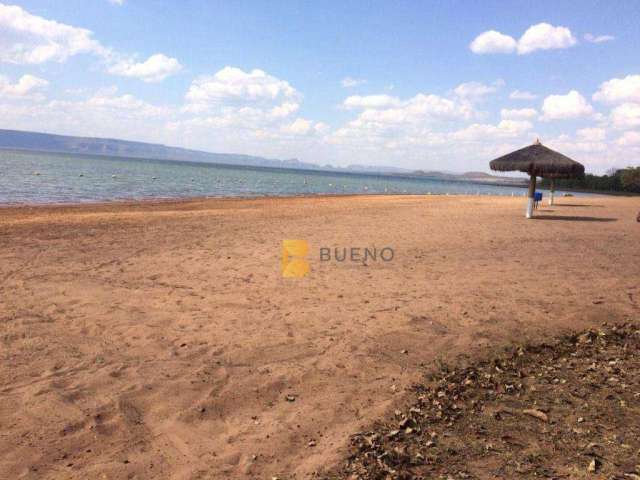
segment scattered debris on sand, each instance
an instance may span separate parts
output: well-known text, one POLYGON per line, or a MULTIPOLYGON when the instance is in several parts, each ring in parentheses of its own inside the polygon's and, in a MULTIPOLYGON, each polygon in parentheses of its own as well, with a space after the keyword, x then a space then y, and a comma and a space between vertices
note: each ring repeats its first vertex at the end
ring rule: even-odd
POLYGON ((429 375, 424 384, 415 386, 412 403, 385 421, 375 424, 371 430, 352 436, 350 455, 344 465, 320 478, 329 479, 395 480, 401 479, 577 478, 640 479, 640 326, 632 324, 613 326, 605 324, 601 328, 563 337, 553 343, 512 348, 490 360, 455 368, 443 366, 435 373, 429 375))

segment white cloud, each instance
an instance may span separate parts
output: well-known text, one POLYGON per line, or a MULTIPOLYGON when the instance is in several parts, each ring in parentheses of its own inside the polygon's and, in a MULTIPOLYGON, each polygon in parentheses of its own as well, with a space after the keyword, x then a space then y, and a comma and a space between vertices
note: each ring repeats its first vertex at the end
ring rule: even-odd
POLYGON ((581 141, 588 142, 603 142, 606 137, 606 130, 603 128, 594 127, 592 128, 584 128, 577 130, 576 134, 577 138, 581 141))
POLYGON ((130 60, 123 60, 113 64, 108 68, 108 72, 115 75, 138 78, 146 82, 158 82, 163 80, 169 76, 177 73, 182 69, 182 65, 175 58, 167 57, 166 55, 158 53, 151 56, 145 61, 140 63, 136 63, 130 60))
POLYGON ((516 40, 512 37, 493 30, 482 32, 473 40, 469 46, 472 52, 479 54, 506 53, 511 53, 515 51, 517 46, 516 40))
POLYGON ((501 119, 530 119, 535 117, 539 114, 535 109, 531 108, 515 109, 506 109, 502 108, 501 111, 501 119))
POLYGON ((10 80, 6 77, 0 74, 0 98, 42 100, 44 98, 40 91, 44 89, 50 84, 47 80, 28 74, 21 77, 15 84, 10 83, 10 80))
POLYGON ((563 153, 585 164, 587 171, 592 172, 603 173, 612 168, 618 167, 627 163, 633 147, 626 145, 622 145, 617 141, 609 141, 605 139, 610 135, 600 138, 594 137, 592 133, 588 135, 582 129, 577 131, 575 137, 567 135, 560 135, 550 138, 545 138, 544 143, 550 147, 563 153))
POLYGON ((293 115, 299 110, 303 96, 285 80, 258 69, 247 71, 228 65, 212 75, 195 78, 185 94, 185 104, 179 109, 177 117, 168 123, 167 129, 179 144, 194 148, 202 148, 214 151, 237 151, 265 156, 273 155, 288 158, 301 153, 319 155, 324 144, 320 141, 330 130, 329 125, 293 115))
POLYGON ((290 124, 282 126, 282 130, 294 134, 306 134, 310 132, 312 128, 312 122, 309 120, 301 118, 298 118, 290 124))
POLYGON ((461 84, 454 89, 454 93, 460 97, 471 100, 478 100, 492 93, 496 92, 498 86, 502 86, 503 82, 500 81, 493 85, 488 85, 475 81, 474 81, 461 84))
POLYGON ((538 96, 530 92, 526 91, 515 90, 510 93, 509 97, 510 99, 519 100, 533 100, 537 98, 538 96))
POLYGON ((124 0, 108 0, 110 4, 121 6, 124 4, 124 0))
POLYGON ((607 153, 608 147, 607 143, 600 141, 591 141, 578 138, 573 139, 567 135, 561 135, 555 138, 551 138, 544 142, 546 145, 555 150, 565 153, 571 157, 576 158, 582 162, 589 158, 598 163, 603 162, 603 153, 607 153))
POLYGON ((202 76, 195 79, 192 83, 185 97, 187 102, 186 109, 192 112, 202 112, 214 110, 227 106, 233 107, 248 106, 260 108, 275 108, 274 114, 281 117, 283 113, 291 113, 297 109, 301 96, 287 81, 276 78, 259 69, 246 72, 238 68, 227 66, 211 76, 202 76))
POLYGON ((330 126, 327 124, 323 122, 316 122, 314 125, 314 129, 316 133, 320 134, 324 134, 328 132, 330 130, 330 126))
POLYGON ((378 95, 361 96, 357 95, 347 97, 343 102, 342 106, 347 109, 382 109, 401 105, 401 102, 399 98, 384 94, 378 95))
POLYGON ((590 33, 588 33, 584 35, 584 39, 588 42, 597 44, 615 40, 615 37, 610 35, 594 35, 590 33))
POLYGON ((568 27, 556 26, 543 22, 529 27, 520 38, 517 42, 512 36, 510 36, 494 30, 486 31, 475 38, 470 45, 470 49, 477 54, 504 53, 511 53, 516 52, 521 55, 531 53, 538 50, 563 49, 573 46, 578 42, 568 27))
POLYGON ((618 129, 627 129, 640 127, 640 104, 632 103, 624 103, 614 108, 610 113, 610 118, 614 127, 618 129))
POLYGON ((640 131, 627 131, 616 141, 617 145, 625 147, 632 146, 640 146, 640 131))
POLYGON ((0 109, 3 113, 0 117, 0 128, 21 129, 73 135, 118 138, 133 140, 165 143, 167 139, 165 135, 164 124, 175 115, 174 110, 170 107, 151 104, 126 93, 119 93, 115 86, 86 94, 76 100, 55 100, 37 103, 19 102, 0 104, 0 109))
POLYGON ((327 125, 321 122, 315 122, 302 118, 298 118, 291 123, 281 126, 281 131, 288 134, 297 135, 308 135, 312 134, 323 133, 327 131, 328 127, 327 125))
POLYGON ((146 117, 161 117, 170 114, 170 110, 165 107, 159 107, 148 103, 137 98, 130 94, 118 95, 114 92, 102 92, 88 99, 84 104, 89 107, 95 107, 99 109, 108 109, 116 111, 129 111, 137 116, 146 117))
POLYGON ((0 4, 0 62, 19 64, 42 64, 48 62, 65 62, 71 57, 82 54, 92 54, 104 62, 109 73, 138 78, 148 82, 159 81, 180 70, 181 66, 177 60, 160 53, 153 55, 141 63, 136 63, 131 56, 124 55, 104 46, 97 40, 93 38, 93 34, 90 30, 61 23, 34 15, 18 6, 0 4))
POLYGON ((286 117, 297 111, 300 107, 299 103, 293 102, 285 102, 280 105, 277 105, 270 110, 270 114, 274 117, 286 117))
MULTIPOLYGON (((349 132, 357 135, 357 131, 370 132, 375 131, 379 134, 387 135, 391 132, 407 128, 422 128, 429 124, 459 120, 467 120, 479 115, 475 110, 471 101, 452 92, 452 96, 449 98, 437 95, 420 93, 408 99, 402 99, 384 94, 365 96, 350 96, 343 102, 342 106, 347 109, 358 109, 362 110, 356 119, 348 123, 342 130, 341 134, 349 132)), ((459 92, 465 94, 480 93, 473 88, 464 88, 459 92)))
POLYGON ((454 140, 467 141, 483 141, 494 140, 497 138, 517 137, 532 129, 533 125, 529 121, 515 120, 502 120, 497 125, 487 124, 474 124, 452 133, 450 137, 454 140))
MULTIPOLYGON (((479 116, 479 112, 475 111, 472 103, 451 91, 450 97, 421 93, 405 100, 397 97, 370 96, 374 98, 363 97, 351 100, 347 103, 362 110, 356 117, 327 136, 326 141, 335 146, 352 160, 359 158, 370 159, 371 155, 378 156, 383 152, 386 157, 395 157, 402 162, 406 162, 410 159, 427 155, 436 155, 437 148, 447 145, 457 151, 463 149, 452 136, 451 128, 459 128, 460 123, 479 116)), ((510 136, 506 132, 511 126, 505 124, 499 132, 506 137, 510 136)), ((476 149, 473 155, 477 155, 480 150, 476 149)))
POLYGON ((571 90, 567 95, 550 95, 545 98, 543 103, 542 110, 544 114, 542 120, 550 120, 576 118, 593 114, 593 108, 579 92, 575 90, 571 90))
POLYGON ((376 109, 370 108, 361 113, 359 119, 363 121, 370 121, 388 124, 401 124, 447 119, 469 119, 476 113, 468 102, 445 98, 437 95, 429 94, 419 94, 405 101, 401 101, 399 105, 391 105, 390 108, 382 109, 376 109))
POLYGON ((33 15, 18 6, 0 4, 0 61, 19 64, 39 64, 50 61, 63 62, 72 56, 84 53, 92 53, 100 55, 106 55, 107 51, 98 41, 94 40, 92 32, 86 29, 71 26, 33 15))
POLYGON ((342 78, 341 85, 345 88, 351 88, 359 86, 364 84, 368 82, 367 81, 363 79, 359 79, 353 78, 348 76, 343 79, 342 78))
POLYGON ((408 99, 378 95, 353 99, 346 103, 353 108, 362 109, 355 118, 335 130, 326 137, 328 144, 338 147, 338 151, 351 163, 357 158, 370 159, 371 155, 378 156, 384 151, 386 156, 397 156, 404 162, 419 155, 424 157, 425 147, 431 156, 435 152, 430 147, 443 145, 450 141, 450 135, 445 131, 435 131, 449 128, 478 115, 470 102, 452 93, 450 98, 432 94, 420 93, 408 99))
POLYGON ((527 54, 539 50, 560 49, 569 48, 577 43, 576 39, 568 28, 560 26, 554 26, 544 22, 532 26, 528 28, 519 40, 517 50, 519 54, 527 54))
POLYGON ((593 96, 593 100, 609 103, 630 102, 640 102, 640 75, 629 75, 623 78, 614 78, 602 83, 597 91, 593 96))

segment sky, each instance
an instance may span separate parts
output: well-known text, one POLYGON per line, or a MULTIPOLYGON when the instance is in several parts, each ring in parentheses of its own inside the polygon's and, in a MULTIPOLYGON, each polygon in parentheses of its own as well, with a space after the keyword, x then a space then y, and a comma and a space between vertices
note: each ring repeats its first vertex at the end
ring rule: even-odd
POLYGON ((640 2, 636 1, 408 1, 352 1, 76 0, 24 1, 0 4, 0 128, 144 141, 216 152, 239 153, 335 165, 374 165, 426 170, 487 171, 490 159, 539 140, 585 164, 587 171, 596 173, 640 163, 640 2))

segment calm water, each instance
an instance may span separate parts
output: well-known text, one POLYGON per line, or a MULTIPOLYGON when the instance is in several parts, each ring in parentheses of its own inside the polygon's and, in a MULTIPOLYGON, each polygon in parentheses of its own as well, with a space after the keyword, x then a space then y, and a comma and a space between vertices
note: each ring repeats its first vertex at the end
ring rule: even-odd
POLYGON ((477 194, 524 195, 525 190, 521 188, 490 186, 422 178, 402 178, 377 175, 318 172, 284 169, 223 166, 199 163, 84 156, 78 155, 53 154, 0 150, 0 204, 92 202, 113 200, 218 196, 241 196, 386 193, 397 194, 477 194))

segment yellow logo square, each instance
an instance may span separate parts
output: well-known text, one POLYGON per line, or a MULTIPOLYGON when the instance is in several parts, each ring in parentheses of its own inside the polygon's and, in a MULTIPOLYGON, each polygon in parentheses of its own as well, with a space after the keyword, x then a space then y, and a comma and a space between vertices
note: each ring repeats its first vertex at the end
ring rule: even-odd
POLYGON ((283 240, 282 245, 282 265, 281 263, 282 276, 288 278, 300 278, 305 276, 310 270, 309 262, 305 259, 309 252, 309 246, 307 242, 303 240, 283 240))

